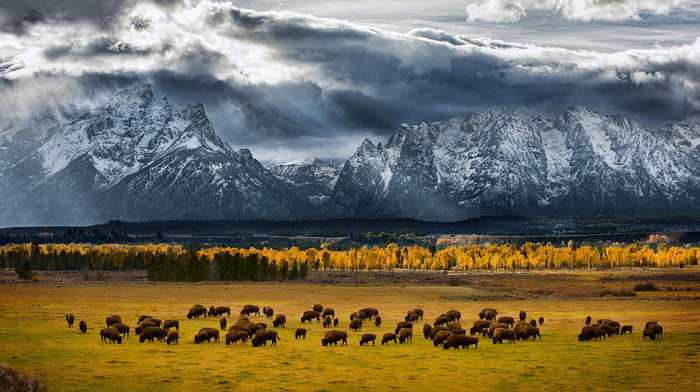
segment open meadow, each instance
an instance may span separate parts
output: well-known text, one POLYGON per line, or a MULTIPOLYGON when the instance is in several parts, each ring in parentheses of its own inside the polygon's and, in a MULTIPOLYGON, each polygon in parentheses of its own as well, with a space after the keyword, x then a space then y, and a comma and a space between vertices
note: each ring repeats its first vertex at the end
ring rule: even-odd
MULTIPOLYGON (((565 274, 534 272, 515 274, 480 273, 464 276, 460 285, 425 284, 409 278, 372 284, 268 283, 152 283, 140 281, 12 283, 4 280, 0 285, 0 364, 8 364, 18 369, 39 373, 46 379, 52 391, 225 391, 232 390, 299 391, 400 390, 423 391, 448 390, 494 391, 606 391, 700 391, 700 282, 695 275, 660 270, 666 279, 658 285, 675 287, 684 291, 638 292, 636 297, 577 298, 540 294, 568 285, 592 288, 601 285, 632 288, 634 281, 629 276, 641 275, 640 281, 649 281, 655 277, 638 270, 617 275, 588 271, 565 274), (477 349, 444 350, 422 336, 422 324, 453 308, 461 312, 464 329, 470 328, 481 308, 496 308, 501 316, 517 317, 520 310, 526 311, 529 318, 545 317, 541 327, 542 341, 519 341, 515 344, 495 344, 482 336, 477 349), (267 306, 288 317, 286 328, 276 328, 281 339, 275 347, 233 346, 221 343, 194 344, 193 337, 202 327, 219 328, 218 318, 186 319, 187 312, 193 304, 231 306, 230 327, 244 304, 267 306), (321 340, 325 330, 320 323, 302 324, 309 331, 306 340, 294 340, 294 330, 301 326, 300 315, 317 303, 334 309, 341 323, 336 329, 348 331, 349 345, 322 347, 321 340), (138 317, 143 314, 180 320, 180 344, 140 343, 133 331, 138 317), (588 314, 595 319, 607 318, 635 326, 632 335, 613 336, 603 341, 578 342, 577 337, 588 314), (414 329, 413 341, 405 344, 381 346, 381 334, 392 331, 409 309, 424 308, 426 317, 414 329), (131 337, 120 344, 101 343, 98 330, 105 327, 105 317, 119 314, 132 329, 131 337), (378 308, 383 320, 380 328, 367 320, 361 332, 349 331, 349 314, 365 307, 378 308), (644 322, 655 320, 665 328, 663 338, 653 341, 641 339, 644 322), (376 346, 359 346, 362 333, 377 334, 376 346), (69 329, 64 316, 70 312, 76 316, 75 327, 69 329), (87 334, 79 334, 78 321, 83 317, 88 324, 87 334)), ((263 316, 251 317, 253 322, 272 322, 263 316)))

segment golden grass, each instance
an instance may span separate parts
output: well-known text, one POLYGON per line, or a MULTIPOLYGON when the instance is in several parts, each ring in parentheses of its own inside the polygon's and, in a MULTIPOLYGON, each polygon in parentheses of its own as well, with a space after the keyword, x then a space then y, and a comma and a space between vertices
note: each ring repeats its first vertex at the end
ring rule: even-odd
MULTIPOLYGON (((57 286, 0 284, 0 363, 43 374, 53 391, 228 391, 237 389, 271 391, 377 391, 381 390, 564 391, 608 390, 625 391, 700 391, 700 377, 697 372, 700 349, 700 301, 681 297, 677 300, 652 296, 627 299, 484 301, 445 300, 478 292, 470 287, 388 285, 373 287, 287 284, 143 284, 110 283, 57 286), (495 345, 482 337, 477 350, 443 350, 422 337, 420 325, 415 331, 413 344, 379 346, 382 333, 391 331, 413 306, 425 309, 427 322, 432 322, 437 315, 453 308, 462 312, 464 325, 469 327, 483 307, 495 307, 501 315, 515 316, 523 308, 530 317, 544 316, 543 341, 495 345), (218 319, 186 320, 185 313, 194 304, 231 306, 236 312, 247 303, 270 307, 288 316, 287 328, 279 329, 281 340, 276 347, 228 346, 223 343, 193 344, 193 336, 201 327, 218 327, 218 319), (303 324, 309 331, 307 340, 294 340, 294 329, 300 326, 300 314, 316 303, 336 309, 341 329, 348 330, 349 314, 365 306, 377 307, 384 321, 380 328, 367 324, 361 333, 350 332, 349 347, 321 347, 320 339, 325 331, 320 324, 303 324), (100 343, 99 336, 105 317, 118 313, 133 330, 140 314, 180 319, 181 344, 172 347, 162 343, 139 343, 136 334, 121 345, 100 343), (636 328, 631 336, 616 336, 601 342, 579 343, 576 338, 586 316, 612 318, 636 328), (653 342, 641 339, 641 329, 647 320, 658 320, 665 328, 664 338, 653 342), (377 346, 359 347, 359 336, 366 332, 378 334, 377 346), (77 321, 84 317, 90 326, 87 335, 78 334, 77 321), (69 311, 76 316, 76 328, 68 328, 64 317, 69 311)), ((262 316, 251 320, 271 323, 262 316)))

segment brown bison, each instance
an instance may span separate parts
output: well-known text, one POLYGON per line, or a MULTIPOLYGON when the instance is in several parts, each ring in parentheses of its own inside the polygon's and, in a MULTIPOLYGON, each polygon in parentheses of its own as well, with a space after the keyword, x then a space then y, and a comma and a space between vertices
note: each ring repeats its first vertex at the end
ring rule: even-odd
POLYGON ((502 344, 503 340, 507 340, 511 344, 515 344, 515 333, 513 330, 501 328, 497 328, 493 333, 492 340, 493 344, 502 344))
POLYGON ((145 327, 158 327, 155 322, 150 321, 150 319, 145 319, 147 320, 143 320, 140 324, 135 327, 135 334, 140 335, 145 327))
POLYGON ((341 345, 348 345, 347 339, 348 335, 345 331, 334 330, 330 330, 325 333, 324 338, 321 340, 323 347, 333 344, 337 346, 338 341, 342 341, 341 345))
POLYGON ((434 339, 434 338, 439 331, 445 330, 449 330, 447 327, 443 326, 433 326, 428 336, 429 339, 434 339))
POLYGON ((245 305, 239 314, 249 316, 252 314, 258 316, 260 316, 260 310, 259 306, 253 305, 245 305))
POLYGON ((242 345, 246 343, 249 337, 248 333, 244 331, 240 330, 229 330, 226 336, 225 337, 225 341, 226 345, 230 345, 231 344, 236 345, 237 341, 242 341, 242 345))
POLYGON ((307 321, 311 322, 312 319, 316 319, 319 324, 320 320, 321 313, 317 311, 314 310, 304 311, 302 318, 301 316, 301 323, 303 323, 307 321))
POLYGON ((379 311, 377 309, 368 307, 369 308, 364 308, 359 310, 358 313, 359 313, 361 317, 359 317, 363 319, 367 318, 372 319, 379 315, 379 311), (362 317, 362 314, 364 314, 364 317, 362 317))
POLYGON ((111 327, 113 324, 118 323, 122 323, 122 318, 119 316, 113 315, 106 318, 106 324, 107 328, 111 327))
POLYGON ((413 311, 415 314, 419 315, 421 320, 423 319, 424 314, 424 310, 419 308, 414 308, 413 311))
POLYGON ((398 322, 394 332, 398 334, 402 328, 407 328, 412 330, 413 328, 413 324, 409 322, 398 322))
POLYGON ((369 342, 372 342, 373 347, 375 344, 376 339, 376 335, 374 334, 367 333, 362 335, 359 343, 361 346, 364 345, 369 345, 369 342))
POLYGON ((323 305, 319 304, 314 304, 312 308, 312 310, 316 311, 320 313, 324 310, 324 309, 323 305))
POLYGON ((462 327, 460 323, 458 322, 451 322, 446 325, 446 327, 449 329, 462 329, 462 327))
POLYGON ((112 328, 115 328, 124 337, 128 338, 130 334, 130 327, 127 325, 120 323, 116 323, 112 325, 112 328))
POLYGON ((146 319, 153 318, 152 316, 148 315, 140 315, 137 321, 137 325, 142 322, 142 321, 146 319))
POLYGON ((286 325, 286 316, 282 314, 278 314, 273 322, 273 327, 277 328, 279 327, 283 327, 283 329, 286 325))
POLYGON ((470 345, 474 345, 476 350, 478 348, 478 344, 479 340, 477 337, 468 336, 464 335, 457 335, 453 334, 447 338, 443 344, 443 349, 447 349, 452 348, 457 349, 460 347, 467 350, 470 345))
POLYGON ((226 330, 227 322, 227 321, 226 317, 222 316, 219 321, 220 323, 220 329, 222 330, 226 330))
POLYGON ((586 317, 585 321, 585 325, 590 326, 591 324, 592 319, 590 315, 586 317))
POLYGON ((531 340, 529 339, 536 340, 537 336, 542 340, 539 329, 538 327, 534 327, 530 325, 526 324, 518 324, 523 327, 514 330, 515 335, 517 340, 531 340))
POLYGON ((544 317, 540 316, 538 320, 539 325, 543 325, 544 323, 544 317))
POLYGON ((266 317, 268 319, 272 319, 274 314, 274 309, 266 306, 267 307, 263 307, 263 313, 266 317))
POLYGON ((481 333, 484 328, 488 328, 491 324, 491 322, 490 321, 478 320, 480 321, 475 321, 473 325, 470 329, 469 331, 472 336, 478 333, 481 333))
POLYGON ((646 328, 642 331, 643 340, 647 340, 645 339, 648 337, 653 341, 656 339, 656 335, 652 329, 646 328))
POLYGON ((429 339, 429 335, 431 331, 432 327, 429 323, 425 323, 423 326, 423 332, 424 338, 429 339))
POLYGON ((177 330, 173 331, 171 330, 167 330, 166 340, 166 344, 170 345, 171 344, 178 344, 179 338, 179 333, 177 330))
POLYGON ((335 316, 335 310, 331 308, 325 308, 322 312, 322 317, 329 316, 331 316, 333 319, 335 316))
POLYGON ((306 338, 306 334, 307 330, 303 328, 297 328, 295 331, 295 339, 299 339, 301 336, 304 340, 306 338))
POLYGON ((142 329, 140 334, 139 341, 142 343, 146 341, 153 342, 155 338, 160 342, 164 341, 167 335, 167 330, 159 327, 153 326, 149 326, 142 329))
POLYGON ((114 343, 121 344, 122 342, 122 337, 118 330, 115 328, 111 327, 109 328, 105 328, 100 330, 101 341, 104 343, 107 339, 108 341, 109 339, 110 343, 114 343))
POLYGON ((381 343, 383 345, 388 344, 389 341, 393 341, 395 345, 396 343, 397 345, 397 335, 394 333, 385 333, 383 336, 381 343))
POLYGON ((434 324, 432 325, 436 326, 445 325, 450 322, 450 321, 449 317, 445 316, 438 316, 435 320, 434 324))
POLYGON ((71 313, 67 313, 69 314, 66 314, 65 318, 68 324, 69 325, 67 326, 72 328, 74 323, 75 318, 73 314, 71 313))
POLYGON ((510 325, 508 326, 512 326, 515 324, 515 320, 513 317, 505 316, 498 318, 497 324, 498 323, 502 323, 510 325))
POLYGON ((661 339, 663 336, 663 328, 661 325, 655 324, 649 327, 652 330, 656 337, 657 338, 661 339))
POLYGON ((189 310, 187 315, 187 319, 198 318, 202 315, 206 318, 207 316, 207 310, 204 306, 195 304, 190 310, 189 310))
POLYGON ((657 322, 653 321, 649 321, 645 323, 645 325, 644 329, 648 329, 653 325, 659 324, 657 322))
MULTIPOLYGON (((323 328, 330 328, 332 324, 333 320, 331 316, 329 315, 328 315, 324 317, 323 322, 322 324, 323 328)), ((358 318, 357 320, 359 320, 358 318)))
POLYGON ((174 327, 178 332, 179 330, 179 321, 174 319, 167 319, 163 321, 163 326, 161 326, 165 329, 169 329, 174 327))
POLYGON ((483 320, 484 319, 488 321, 495 321, 498 313, 495 309, 487 308, 483 308, 482 311, 478 313, 478 317, 483 320))
POLYGON ((434 347, 436 347, 443 344, 446 339, 453 334, 451 331, 445 330, 441 330, 443 331, 438 331, 435 335, 433 342, 434 347))
POLYGON ((526 315, 527 315, 525 311, 521 310, 519 313, 519 318, 520 322, 525 322, 526 320, 526 315))
POLYGON ((410 311, 407 311, 407 315, 404 317, 405 321, 410 321, 411 316, 415 314, 416 313, 412 310, 408 310, 410 311))
POLYGON ((381 316, 377 315, 374 320, 375 327, 380 327, 382 322, 382 320, 381 316))
MULTIPOLYGON (((484 336, 489 336, 487 337, 492 338, 494 330, 498 328, 502 328, 509 329, 508 324, 500 323, 495 323, 493 324, 492 324, 488 327, 487 332, 484 336)), ((521 323, 517 325, 526 325, 521 323)))
POLYGON ((420 320, 420 316, 417 314, 411 314, 406 321, 411 322, 418 322, 420 320))
POLYGON ((444 316, 448 317, 450 322, 457 321, 459 321, 461 318, 461 314, 459 311, 455 310, 450 310, 444 314, 446 315, 444 316))
POLYGON ((535 319, 531 319, 529 322, 530 326, 535 327, 537 326, 537 321, 535 319))
POLYGON ((83 320, 85 319, 81 319, 79 322, 79 329, 81 334, 85 334, 87 331, 87 323, 83 320))
POLYGON ((333 326, 336 327, 337 327, 339 323, 339 319, 338 318, 334 318, 333 322, 333 326))
POLYGON ((625 325, 621 327, 620 335, 621 333, 621 335, 628 334, 626 333, 632 334, 633 326, 631 325, 625 325))
POLYGON ((267 341, 271 341, 271 346, 276 346, 276 342, 280 339, 276 330, 260 330, 255 333, 255 335, 252 340, 253 347, 265 346, 267 343, 267 341))
POLYGON ((583 327, 581 332, 578 336, 578 340, 580 341, 599 340, 603 340, 600 338, 605 336, 604 332, 598 327, 588 325, 590 326, 583 327))
POLYGON ((194 337, 194 343, 201 343, 205 341, 210 342, 213 338, 215 343, 220 341, 219 334, 219 330, 215 328, 201 328, 198 333, 194 337))
POLYGON ((363 323, 362 320, 358 318, 359 319, 355 319, 350 322, 349 327, 350 331, 354 331, 358 332, 361 331, 363 323))
POLYGON ((351 321, 356 318, 360 318, 360 316, 358 312, 354 312, 352 313, 351 313, 350 317, 350 321, 351 321))
POLYGON ((399 339, 399 343, 404 343, 408 341, 412 341, 412 329, 404 327, 405 328, 401 328, 398 334, 399 339))
POLYGON ((209 310, 208 315, 211 317, 216 317, 224 315, 222 314, 226 314, 229 316, 231 315, 231 311, 230 307, 226 306, 223 306, 215 307, 212 305, 209 310))

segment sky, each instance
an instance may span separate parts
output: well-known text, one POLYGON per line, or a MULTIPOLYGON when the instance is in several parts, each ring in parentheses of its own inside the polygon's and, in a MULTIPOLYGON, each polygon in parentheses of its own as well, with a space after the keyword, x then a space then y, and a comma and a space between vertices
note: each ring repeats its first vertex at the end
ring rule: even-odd
POLYGON ((588 106, 606 113, 620 113, 653 130, 668 123, 700 121, 700 0, 610 0, 322 1, 318 0, 278 1, 118 0, 0 0, 0 118, 23 117, 46 110, 88 107, 106 102, 117 90, 150 82, 157 97, 167 96, 173 104, 202 103, 219 136, 235 148, 247 148, 263 163, 281 163, 306 158, 347 159, 365 138, 382 143, 402 124, 442 120, 515 104, 546 118, 554 118, 571 106, 588 106))

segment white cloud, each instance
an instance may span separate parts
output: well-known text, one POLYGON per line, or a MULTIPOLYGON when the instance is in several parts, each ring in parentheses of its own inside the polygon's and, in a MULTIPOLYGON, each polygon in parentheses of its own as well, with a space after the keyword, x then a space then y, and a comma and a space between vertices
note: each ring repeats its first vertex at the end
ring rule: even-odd
POLYGON ((686 3, 688 0, 485 0, 480 3, 470 3, 466 8, 469 21, 506 22, 516 22, 526 16, 529 11, 545 11, 560 13, 565 19, 581 21, 619 21, 635 19, 639 19, 645 14, 657 15, 666 14, 674 8, 686 3))

